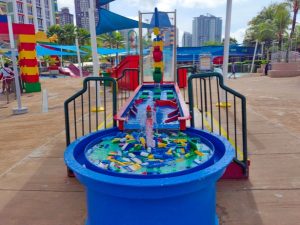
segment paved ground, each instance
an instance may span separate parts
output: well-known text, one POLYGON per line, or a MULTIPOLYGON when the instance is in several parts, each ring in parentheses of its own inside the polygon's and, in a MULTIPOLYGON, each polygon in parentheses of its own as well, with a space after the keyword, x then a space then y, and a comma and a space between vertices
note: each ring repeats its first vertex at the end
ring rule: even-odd
MULTIPOLYGON (((11 108, 15 106, 15 102, 7 105, 0 101, 0 141, 1 145, 0 152, 0 225, 83 225, 85 214, 85 197, 83 188, 76 180, 67 177, 63 159, 65 144, 63 109, 63 101, 81 87, 81 80, 77 79, 42 80, 43 88, 47 88, 49 95, 49 113, 41 113, 41 93, 23 95, 23 103, 30 109, 27 115, 11 116, 11 108)), ((300 220, 300 149, 300 99, 298 94, 300 86, 300 77, 291 78, 271 79, 267 77, 245 77, 234 80, 229 80, 228 85, 246 95, 248 102, 248 136, 251 164, 249 180, 229 181, 219 181, 218 186, 218 210, 221 225, 298 225, 300 220)))

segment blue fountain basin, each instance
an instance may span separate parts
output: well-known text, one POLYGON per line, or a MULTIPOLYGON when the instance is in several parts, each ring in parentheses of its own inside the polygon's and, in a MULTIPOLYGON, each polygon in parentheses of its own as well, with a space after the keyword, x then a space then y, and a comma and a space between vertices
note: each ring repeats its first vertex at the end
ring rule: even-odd
POLYGON ((216 182, 221 177, 232 160, 234 156, 234 151, 230 143, 223 138, 207 132, 190 128, 185 131, 188 135, 197 136, 207 139, 214 146, 213 162, 202 166, 196 167, 189 171, 173 174, 165 174, 163 177, 154 175, 150 177, 137 175, 124 176, 118 173, 103 173, 100 171, 86 166, 87 162, 84 153, 85 148, 96 139, 119 132, 117 128, 101 131, 85 136, 74 142, 66 149, 65 156, 65 161, 68 167, 74 171, 75 175, 81 183, 85 186, 87 195, 87 225, 115 225, 119 224, 124 225, 214 225, 218 224, 216 213, 216 182))

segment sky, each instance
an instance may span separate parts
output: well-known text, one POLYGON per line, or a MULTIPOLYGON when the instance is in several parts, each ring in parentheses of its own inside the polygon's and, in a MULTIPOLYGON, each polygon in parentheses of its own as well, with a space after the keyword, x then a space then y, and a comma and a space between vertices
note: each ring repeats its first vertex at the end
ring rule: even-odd
MULTIPOLYGON (((174 11, 176 8, 177 14, 177 21, 179 32, 179 45, 181 42, 183 31, 192 32, 192 19, 201 15, 211 14, 218 17, 221 17, 223 21, 223 36, 224 36, 226 12, 226 0, 116 0, 110 4, 110 10, 124 16, 136 19, 138 18, 138 11, 145 12, 153 12, 155 5, 161 11, 174 11)), ((231 36, 237 39, 239 43, 242 43, 249 21, 261 11, 264 7, 276 2, 280 2, 280 0, 233 0, 231 31, 231 36)), ((59 9, 62 7, 69 7, 72 14, 74 14, 74 0, 58 0, 59 9)))

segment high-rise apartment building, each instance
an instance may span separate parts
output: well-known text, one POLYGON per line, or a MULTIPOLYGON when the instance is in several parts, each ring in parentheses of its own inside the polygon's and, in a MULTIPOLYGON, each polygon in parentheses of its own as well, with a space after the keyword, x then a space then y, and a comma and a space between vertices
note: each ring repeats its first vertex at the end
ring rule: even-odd
POLYGON ((56 0, 19 0, 15 1, 2 0, 2 2, 7 3, 7 12, 13 14, 13 22, 17 23, 34 24, 36 31, 47 31, 47 28, 55 24, 56 23, 55 18, 55 12, 57 8, 57 4, 56 0))
POLYGON ((200 17, 194 17, 193 22, 192 43, 193 47, 203 46, 207 41, 221 42, 222 32, 222 19, 209 14, 205 16, 203 15, 198 16, 200 17))
POLYGON ((72 15, 69 11, 69 8, 68 7, 64 7, 60 9, 62 10, 58 12, 59 18, 59 23, 62 27, 63 26, 67 24, 71 24, 74 25, 74 18, 73 13, 72 15))
POLYGON ((182 40, 182 47, 192 47, 192 34, 188 32, 184 32, 182 40))
POLYGON ((5 14, 7 9, 6 8, 7 3, 3 0, 0 0, 0 15, 1 15, 5 14))
MULTIPOLYGON (((89 30, 89 16, 88 11, 90 6, 89 2, 91 1, 89 0, 74 0, 75 2, 75 9, 76 25, 79 27, 89 30)), ((99 19, 97 5, 98 0, 94 0, 94 3, 95 21, 96 19, 95 23, 97 24, 99 19)), ((109 4, 102 6, 102 7, 106 9, 109 9, 109 4)))

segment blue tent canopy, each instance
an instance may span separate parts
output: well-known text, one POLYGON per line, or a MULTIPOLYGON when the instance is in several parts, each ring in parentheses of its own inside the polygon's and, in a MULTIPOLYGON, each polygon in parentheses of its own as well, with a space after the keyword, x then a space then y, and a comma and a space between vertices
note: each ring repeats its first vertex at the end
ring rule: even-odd
POLYGON ((103 6, 115 0, 98 0, 98 4, 96 5, 101 6, 103 6))
MULTIPOLYGON (((169 18, 168 14, 165 12, 158 11, 157 13, 158 15, 158 26, 159 28, 163 28, 172 27, 172 25, 169 18)), ((151 19, 150 26, 151 28, 155 27, 155 15, 154 13, 151 19)))
MULTIPOLYGON (((62 51, 64 50, 77 52, 77 49, 75 45, 51 45, 41 44, 42 47, 49 48, 55 48, 56 51, 62 51)), ((84 54, 87 52, 85 52, 81 50, 80 49, 80 53, 84 54)))
POLYGON ((38 56, 47 56, 51 55, 66 56, 72 56, 76 55, 76 52, 69 52, 59 51, 51 49, 38 45, 36 47, 36 51, 38 56))
MULTIPOLYGON (((133 20, 123 16, 117 14, 102 8, 100 8, 99 13, 99 21, 96 27, 96 34, 99 35, 105 33, 112 32, 118 30, 129 29, 136 28, 140 27, 138 21, 133 20)), ((149 25, 144 23, 143 22, 143 27, 149 27, 149 25)))

